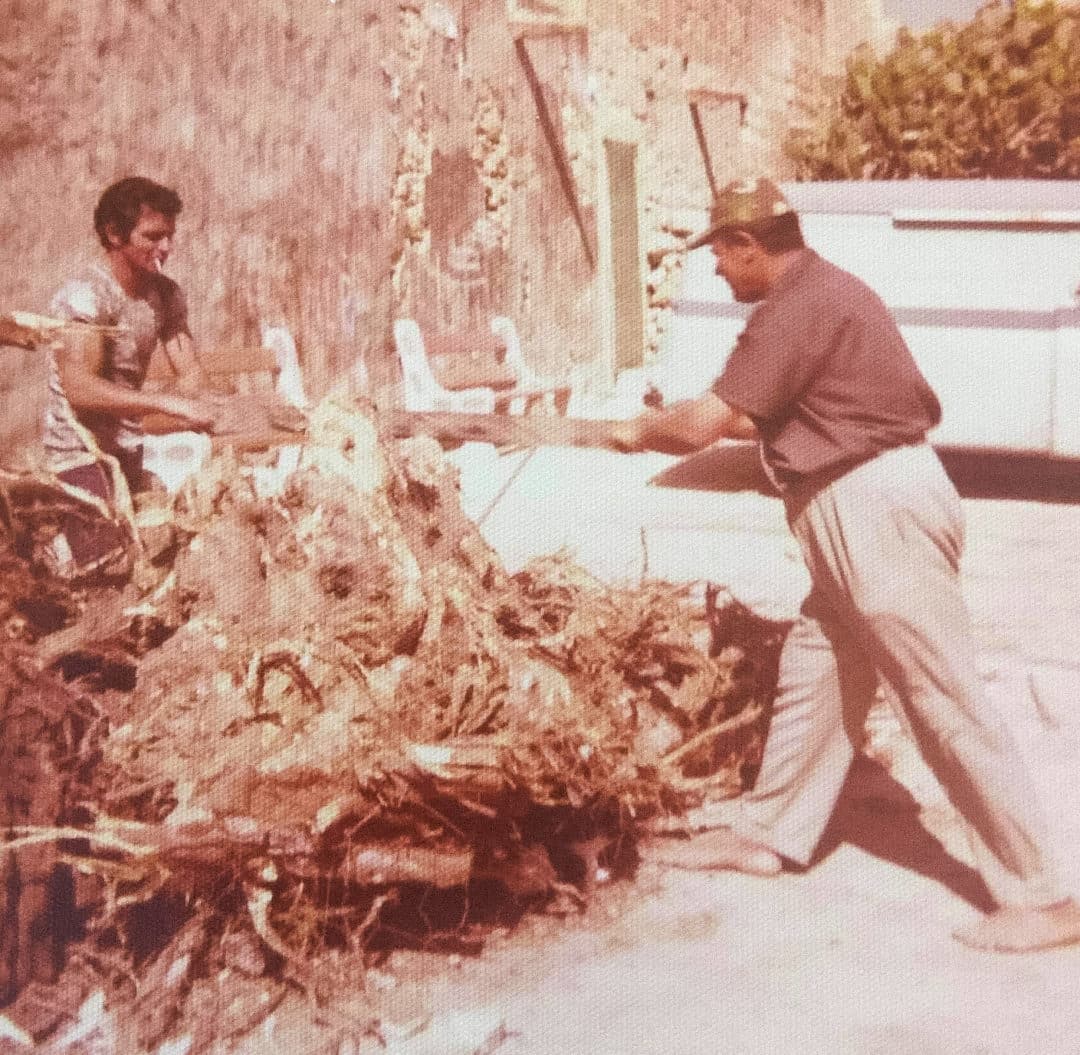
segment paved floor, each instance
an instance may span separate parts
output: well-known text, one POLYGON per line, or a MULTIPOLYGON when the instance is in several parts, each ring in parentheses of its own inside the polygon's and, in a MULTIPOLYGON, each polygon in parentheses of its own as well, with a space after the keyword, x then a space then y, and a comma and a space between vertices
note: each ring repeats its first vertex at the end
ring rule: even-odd
MULTIPOLYGON (((473 966, 473 999, 496 1006, 517 1035, 503 1049, 510 1055, 634 1055, 791 1052, 900 1055, 1080 1053, 1080 949, 1011 957, 976 954, 951 941, 949 929, 970 917, 982 896, 955 819, 914 751, 899 750, 890 776, 868 765, 852 778, 852 793, 837 817, 830 852, 809 873, 772 880, 645 869, 633 904, 606 928, 557 937, 522 971, 522 949, 493 952, 473 966)), ((566 546, 587 568, 607 579, 635 580, 644 575, 725 583, 743 601, 776 618, 793 614, 806 588, 805 574, 776 500, 754 491, 754 455, 739 445, 683 462, 665 456, 550 449, 500 456, 488 447, 465 447, 456 452, 466 507, 512 570, 537 555, 566 546)), ((1057 852, 1073 886, 1080 891, 1080 661, 1075 643, 1080 621, 1080 489, 1071 471, 958 455, 951 467, 962 486, 969 529, 964 577, 988 689, 1010 718, 1052 818, 1057 852)), ((445 991, 450 1002, 461 1001, 470 983, 460 977, 445 991)))
MULTIPOLYGON (((769 879, 679 871, 646 862, 634 883, 610 888, 577 920, 528 919, 519 930, 488 942, 482 955, 449 965, 443 956, 397 952, 368 983, 380 992, 380 1017, 388 1024, 428 1023, 417 1040, 388 1048, 402 1055, 473 1055, 480 1050, 515 1055, 1080 1055, 1080 947, 1015 957, 974 953, 951 939, 951 929, 969 920, 986 900, 954 816, 913 749, 897 738, 886 711, 873 715, 874 736, 893 747, 888 770, 867 761, 856 765, 818 861, 806 872, 769 879), (511 1033, 495 1048, 482 1044, 493 1021, 511 1033)), ((462 472, 463 502, 512 571, 534 556, 567 547, 598 576, 634 581, 644 575, 726 583, 739 598, 776 618, 794 614, 807 582, 777 501, 755 491, 755 455, 741 445, 689 459, 551 449, 500 455, 489 447, 466 445, 452 455, 462 472)), ((963 455, 949 461, 965 495, 969 541, 964 573, 988 690, 1009 715, 1055 828, 1055 846, 1076 890, 1080 888, 1080 666, 1073 642, 1080 620, 1080 490, 1075 469, 963 455)), ((282 1007, 264 1033, 236 1049, 246 1054, 335 1052, 307 1003, 298 997, 282 1007)), ((367 998, 345 992, 339 1009, 360 1020, 372 1010, 367 998)))

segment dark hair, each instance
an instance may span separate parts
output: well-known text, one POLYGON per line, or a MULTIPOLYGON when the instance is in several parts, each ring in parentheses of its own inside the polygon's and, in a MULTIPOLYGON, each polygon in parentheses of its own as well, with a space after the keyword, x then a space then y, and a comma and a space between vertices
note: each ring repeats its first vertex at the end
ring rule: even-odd
POLYGON ((126 242, 137 222, 143 205, 167 216, 174 217, 182 210, 182 201, 176 192, 144 177, 128 177, 111 185, 103 192, 94 212, 94 226, 102 245, 106 248, 110 247, 107 234, 107 227, 113 227, 126 242))
POLYGON ((753 237, 768 254, 776 254, 787 251, 806 248, 797 212, 789 211, 779 215, 751 221, 734 226, 723 227, 717 231, 716 237, 726 244, 737 244, 742 241, 739 234, 747 234, 753 237))

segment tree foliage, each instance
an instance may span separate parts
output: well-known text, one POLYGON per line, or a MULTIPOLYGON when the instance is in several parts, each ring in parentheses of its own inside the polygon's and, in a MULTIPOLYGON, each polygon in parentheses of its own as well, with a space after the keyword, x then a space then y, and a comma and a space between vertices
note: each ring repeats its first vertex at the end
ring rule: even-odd
POLYGON ((880 58, 865 44, 848 58, 845 76, 822 90, 822 99, 808 106, 808 126, 793 130, 785 147, 800 179, 993 178, 1080 178, 1080 3, 1017 1, 1012 7, 996 1, 985 6, 966 24, 943 23, 919 36, 901 28, 892 51, 880 58))

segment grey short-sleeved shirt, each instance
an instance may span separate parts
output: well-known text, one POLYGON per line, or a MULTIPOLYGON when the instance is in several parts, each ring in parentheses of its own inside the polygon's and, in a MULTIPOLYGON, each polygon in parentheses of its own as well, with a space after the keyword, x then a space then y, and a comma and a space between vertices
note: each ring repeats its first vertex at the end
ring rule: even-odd
POLYGON ((781 490, 788 491, 819 478, 835 475, 887 449, 921 441, 928 430, 940 421, 941 407, 883 302, 866 284, 807 249, 802 250, 752 314, 712 392, 754 420, 760 434, 764 458, 781 490))
MULTIPOLYGON (((123 332, 106 336, 103 378, 133 390, 141 390, 153 351, 159 340, 167 340, 188 330, 186 301, 179 286, 164 275, 156 276, 146 300, 129 297, 104 264, 96 263, 84 267, 75 277, 64 283, 51 302, 49 312, 58 318, 121 327, 123 332)), ((88 449, 80 433, 86 429, 105 453, 137 449, 143 438, 139 422, 107 415, 75 415, 62 388, 54 354, 50 362, 49 400, 46 411, 44 445, 52 460, 61 462, 69 455, 83 453, 88 449)))

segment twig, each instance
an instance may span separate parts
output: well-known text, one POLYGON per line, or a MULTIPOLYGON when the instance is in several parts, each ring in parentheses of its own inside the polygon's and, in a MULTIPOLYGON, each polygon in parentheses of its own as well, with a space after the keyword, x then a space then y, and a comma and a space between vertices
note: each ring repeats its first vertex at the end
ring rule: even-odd
POLYGON ((540 124, 550 149, 558 178, 580 236, 583 250, 591 270, 596 268, 595 256, 582 211, 574 179, 568 162, 563 144, 552 118, 540 80, 529 53, 524 37, 518 36, 515 40, 515 49, 524 72, 536 107, 540 124))
POLYGON ((16 837, 0 843, 0 853, 56 841, 74 839, 86 839, 135 856, 151 856, 157 852, 157 848, 152 846, 141 846, 130 842, 113 833, 96 830, 71 827, 51 827, 21 826, 11 829, 16 837))
POLYGON ((285 671, 300 691, 305 703, 314 705, 317 710, 322 710, 323 704, 321 694, 303 669, 304 657, 308 649, 298 643, 282 640, 258 651, 253 655, 249 664, 244 688, 252 702, 254 710, 258 714, 264 698, 266 672, 271 668, 285 671))
POLYGON ((741 790, 741 783, 738 773, 729 770, 698 778, 689 778, 676 775, 669 777, 669 783, 675 791, 705 793, 718 789, 726 791, 726 799, 738 795, 741 790))
POLYGON ((537 446, 526 448, 519 444, 517 449, 527 449, 527 453, 519 462, 500 489, 477 518, 475 522, 478 528, 482 526, 531 459, 537 452, 537 446))
POLYGON ((674 749, 662 758, 662 764, 666 767, 675 767, 687 756, 702 746, 726 734, 752 725, 758 721, 763 713, 759 704, 752 704, 730 718, 701 732, 685 743, 674 749))
POLYGON ((379 914, 386 903, 396 898, 396 894, 388 892, 377 896, 373 901, 364 919, 356 929, 354 939, 358 944, 362 944, 364 936, 376 923, 379 914))
MULTIPOLYGON (((248 912, 257 935, 270 949, 304 975, 308 974, 308 963, 292 950, 276 933, 269 922, 269 908, 273 898, 273 892, 266 888, 245 884, 244 890, 248 912)), ((301 987, 308 991, 306 986, 300 981, 301 987)))
POLYGON ((111 790, 104 796, 105 804, 111 807, 123 802, 127 802, 144 794, 165 787, 162 778, 155 778, 136 783, 122 788, 111 790))

